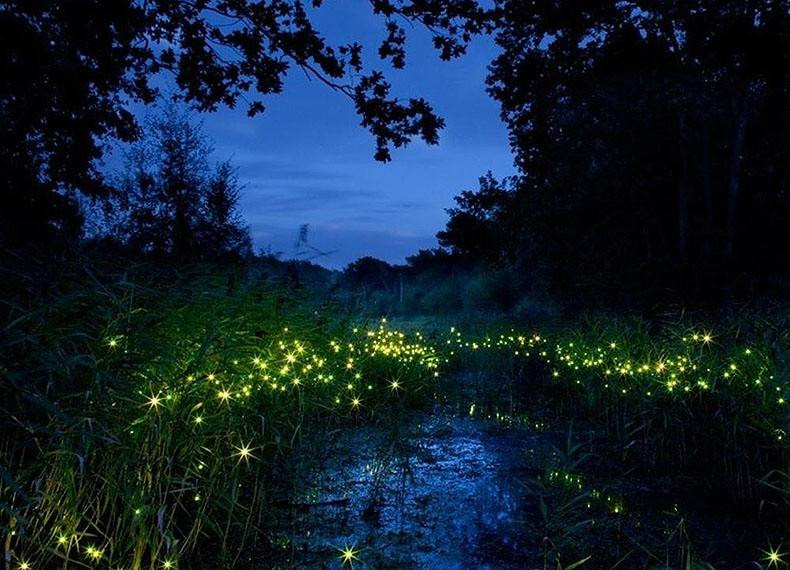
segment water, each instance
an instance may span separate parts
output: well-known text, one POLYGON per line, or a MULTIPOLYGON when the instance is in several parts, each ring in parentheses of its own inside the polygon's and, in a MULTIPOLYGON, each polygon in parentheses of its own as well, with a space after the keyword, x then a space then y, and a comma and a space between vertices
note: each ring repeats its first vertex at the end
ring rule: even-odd
POLYGON ((303 489, 291 503, 280 508, 281 536, 288 545, 289 565, 300 568, 328 568, 341 566, 340 548, 352 547, 357 557, 354 568, 529 568, 538 559, 534 543, 525 541, 525 494, 522 481, 535 470, 529 467, 529 453, 539 446, 547 446, 547 436, 522 427, 505 428, 494 422, 474 418, 440 415, 417 417, 401 428, 399 437, 374 426, 340 431, 325 448, 324 457, 306 472, 298 488, 303 489))

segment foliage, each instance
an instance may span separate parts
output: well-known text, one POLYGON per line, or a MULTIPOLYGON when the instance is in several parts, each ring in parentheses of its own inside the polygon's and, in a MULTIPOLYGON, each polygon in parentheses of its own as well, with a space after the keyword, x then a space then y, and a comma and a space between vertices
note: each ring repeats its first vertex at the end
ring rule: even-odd
POLYGON ((267 505, 284 489, 276 480, 282 457, 297 449, 305 435, 334 423, 354 422, 388 413, 387 409, 419 402, 424 388, 433 382, 439 356, 417 338, 410 339, 383 326, 357 329, 284 292, 231 274, 193 272, 151 278, 138 269, 136 282, 124 275, 94 283, 60 282, 71 289, 48 300, 35 299, 30 310, 12 306, 3 325, 0 349, 5 397, 2 404, 2 524, 7 556, 36 568, 63 563, 112 565, 120 562, 130 568, 159 567, 200 561, 221 566, 231 566, 242 548, 265 538, 267 505))
MULTIPOLYGON (((0 405, 3 524, 8 556, 38 568, 70 562, 101 566, 121 562, 134 568, 205 563, 221 567, 238 565, 240 552, 267 552, 267 510, 272 501, 287 499, 288 456, 309 453, 310 435, 363 421, 375 421, 445 396, 435 378, 439 369, 466 368, 477 360, 515 393, 548 396, 551 410, 593 422, 612 439, 622 461, 653 477, 669 476, 698 492, 721 493, 767 529, 786 514, 788 392, 784 329, 764 326, 715 332, 682 323, 658 333, 640 325, 610 322, 555 327, 546 331, 466 335, 457 330, 402 333, 383 322, 371 327, 355 326, 332 301, 282 286, 281 274, 266 276, 268 264, 243 270, 211 266, 173 269, 72 266, 50 286, 37 274, 34 289, 23 282, 6 291, 0 342, 1 374, 7 396, 0 405)), ((593 507, 613 517, 628 509, 617 496, 590 486, 582 473, 587 454, 570 438, 566 449, 558 450, 531 491, 543 503, 544 559, 551 566, 579 562, 593 552, 572 548, 576 529, 593 507)), ((41 272, 64 270, 42 265, 41 272)))
POLYGON ((485 259, 492 261, 512 259, 513 236, 511 231, 510 224, 504 223, 506 218, 514 213, 514 194, 515 178, 507 178, 500 182, 494 178, 490 171, 479 179, 479 191, 464 191, 455 198, 458 207, 448 209, 449 219, 446 228, 437 234, 440 244, 452 247, 455 252, 476 259, 485 259))
MULTIPOLYGON (((13 0, 0 2, 0 51, 3 55, 0 91, 0 168, 3 208, 3 239, 18 243, 59 232, 67 222, 78 228, 73 199, 75 190, 92 197, 106 196, 107 189, 95 161, 102 157, 104 143, 111 137, 130 143, 140 132, 129 102, 149 104, 158 99, 161 74, 171 77, 176 86, 175 98, 202 112, 246 102, 249 116, 264 112, 267 97, 282 92, 284 76, 294 67, 348 98, 376 141, 376 159, 389 161, 391 148, 404 146, 415 136, 435 145, 443 122, 423 98, 404 99, 391 95, 391 86, 382 73, 363 64, 362 46, 357 42, 333 46, 314 25, 315 13, 323 3, 317 0, 308 7, 296 0, 179 2, 157 0, 152 2, 79 0, 51 2, 13 0)), ((374 14, 385 21, 387 32, 377 55, 399 69, 405 65, 405 21, 428 28, 441 58, 459 57, 473 36, 489 28, 491 12, 468 0, 438 2, 377 0, 370 5, 374 14)))
POLYGON ((118 238, 134 252, 173 258, 178 261, 215 260, 250 257, 252 248, 249 234, 236 210, 239 197, 238 182, 230 162, 219 163, 212 171, 209 161, 211 148, 199 125, 191 123, 186 115, 169 109, 160 117, 150 119, 146 138, 128 152, 126 170, 117 185, 119 189, 110 205, 106 231, 118 238))
POLYGON ((397 278, 396 273, 391 265, 381 260, 368 256, 357 259, 348 265, 344 270, 343 275, 345 279, 351 287, 360 288, 369 288, 373 290, 383 289, 389 291, 396 286, 397 278))
POLYGON ((440 238, 445 246, 480 259, 511 259, 521 271, 544 273, 552 290, 589 307, 592 303, 649 306, 657 301, 712 303, 735 290, 747 295, 755 288, 786 287, 787 267, 780 262, 782 243, 788 242, 787 150, 788 52, 788 12, 773 1, 760 1, 737 5, 727 1, 574 3, 501 1, 496 40, 502 51, 489 68, 489 93, 499 102, 521 177, 515 184, 483 178, 478 192, 463 191, 440 238))
POLYGON ((606 323, 577 327, 558 327, 555 332, 526 334, 513 331, 480 337, 466 337, 454 328, 446 337, 445 344, 456 352, 474 357, 493 353, 521 363, 523 391, 538 389, 551 395, 550 406, 572 417, 589 417, 619 443, 624 457, 631 457, 653 476, 686 476, 699 481, 698 486, 723 495, 755 514, 760 509, 782 513, 787 501, 778 474, 790 472, 787 435, 790 424, 787 354, 772 351, 784 342, 787 330, 780 328, 761 331, 756 326, 750 340, 742 329, 740 335, 711 332, 681 323, 658 334, 648 332, 646 326, 606 323), (768 479, 777 484, 766 485, 768 479))

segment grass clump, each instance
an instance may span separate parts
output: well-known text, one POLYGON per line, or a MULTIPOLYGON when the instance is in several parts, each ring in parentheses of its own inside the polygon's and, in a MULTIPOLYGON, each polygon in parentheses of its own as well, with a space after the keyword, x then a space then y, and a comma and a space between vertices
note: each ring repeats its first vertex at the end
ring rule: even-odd
POLYGON ((440 357, 421 340, 387 328, 386 324, 356 327, 307 297, 276 288, 248 276, 197 271, 134 281, 123 275, 103 282, 76 280, 45 299, 30 299, 26 309, 21 302, 9 307, 0 342, 6 398, 3 405, 1 531, 5 537, 5 555, 19 567, 123 566, 136 569, 195 565, 231 566, 252 542, 265 538, 268 506, 284 487, 278 467, 285 455, 299 451, 311 432, 331 425, 375 418, 391 408, 418 404, 436 375, 440 357))

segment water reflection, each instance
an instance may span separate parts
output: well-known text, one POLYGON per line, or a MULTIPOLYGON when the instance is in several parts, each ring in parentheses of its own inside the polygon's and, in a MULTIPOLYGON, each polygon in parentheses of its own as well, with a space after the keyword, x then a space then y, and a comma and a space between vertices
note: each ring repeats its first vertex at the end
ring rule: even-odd
POLYGON ((291 546, 292 564, 298 567, 340 567, 338 547, 353 545, 359 558, 354 567, 393 568, 523 568, 528 561, 536 561, 523 539, 522 510, 524 493, 520 482, 525 476, 521 450, 535 446, 538 441, 536 433, 522 425, 510 425, 507 429, 499 423, 466 415, 417 417, 397 438, 379 428, 367 427, 343 431, 325 451, 325 460, 305 474, 305 489, 296 505, 282 509, 281 518, 289 524, 283 530, 291 546))

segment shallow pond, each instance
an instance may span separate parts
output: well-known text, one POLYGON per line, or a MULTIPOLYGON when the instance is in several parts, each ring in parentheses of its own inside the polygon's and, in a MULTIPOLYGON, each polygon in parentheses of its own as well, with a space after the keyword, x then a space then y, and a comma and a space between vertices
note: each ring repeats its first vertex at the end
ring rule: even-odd
POLYGON ((530 551, 523 536, 524 477, 530 474, 529 455, 538 446, 547 447, 551 436, 519 426, 506 428, 497 422, 442 414, 416 417, 396 435, 371 426, 340 431, 325 448, 323 459, 305 473, 300 496, 280 507, 281 535, 289 546, 289 564, 301 568, 340 567, 342 547, 351 547, 355 553, 354 568, 524 568, 527 561, 535 562, 537 553, 530 551))

